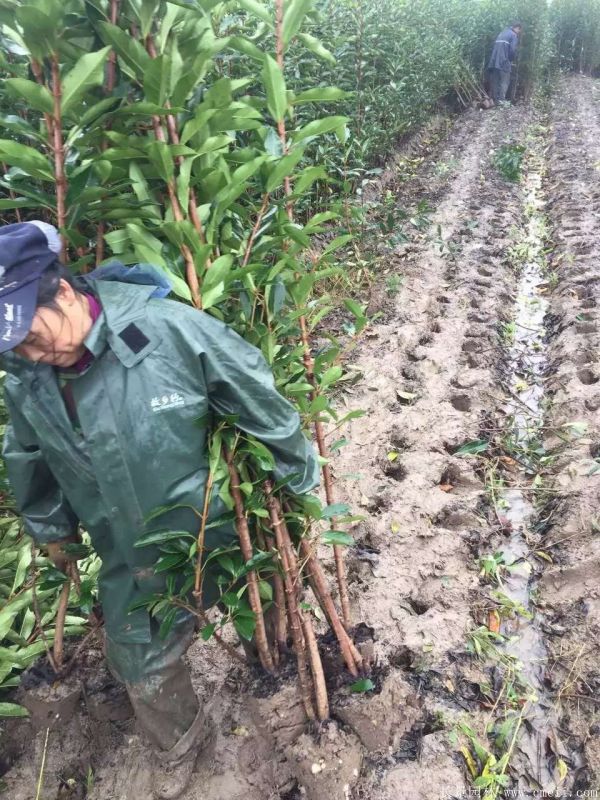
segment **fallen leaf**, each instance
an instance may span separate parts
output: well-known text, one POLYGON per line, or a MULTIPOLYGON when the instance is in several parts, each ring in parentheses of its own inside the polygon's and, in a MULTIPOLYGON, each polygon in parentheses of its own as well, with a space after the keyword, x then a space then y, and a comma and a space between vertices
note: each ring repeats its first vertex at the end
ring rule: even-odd
POLYGON ((560 778, 560 782, 563 782, 567 776, 568 772, 568 768, 566 763, 562 759, 558 758, 557 763, 560 778))
POLYGON ((440 484, 439 487, 442 491, 447 492, 451 492, 455 487, 451 484, 440 484))
POLYGON ((232 734, 236 736, 242 737, 246 737, 250 736, 248 728, 244 726, 238 726, 232 730, 232 734))
POLYGON ((476 765, 472 755, 466 746, 461 746, 460 751, 464 757, 469 771, 473 777, 477 777, 479 773, 476 765))
POLYGON ((396 534, 399 533, 400 529, 400 525, 397 521, 392 521, 390 526, 392 533, 396 534))
POLYGON ((498 612, 494 610, 489 612, 488 623, 488 627, 491 632, 496 633, 500 633, 500 618, 498 612))
POLYGON ((391 462, 395 461, 398 457, 399 453, 395 451, 391 451, 387 453, 387 459, 391 462))

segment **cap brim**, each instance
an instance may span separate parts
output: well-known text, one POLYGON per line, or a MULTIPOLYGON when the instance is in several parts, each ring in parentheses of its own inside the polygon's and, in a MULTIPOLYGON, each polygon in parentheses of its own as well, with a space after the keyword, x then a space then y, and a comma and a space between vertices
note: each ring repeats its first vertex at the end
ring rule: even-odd
POLYGON ((0 354, 16 348, 25 338, 29 332, 35 315, 39 280, 35 280, 16 290, 0 297, 0 354))

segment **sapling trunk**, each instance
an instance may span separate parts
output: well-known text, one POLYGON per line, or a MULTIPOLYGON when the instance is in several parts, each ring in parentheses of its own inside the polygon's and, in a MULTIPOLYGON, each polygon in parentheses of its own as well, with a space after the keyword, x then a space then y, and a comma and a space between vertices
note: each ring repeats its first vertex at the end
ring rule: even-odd
POLYGON ((356 677, 362 666, 362 659, 341 621, 329 590, 325 576, 316 556, 311 551, 309 543, 303 539, 300 544, 301 553, 306 562, 307 576, 314 594, 325 614, 330 625, 338 640, 343 658, 350 673, 356 677))
POLYGON ((306 613, 300 611, 302 626, 306 644, 309 655, 309 659, 312 675, 315 694, 315 702, 318 721, 325 721, 329 716, 329 705, 324 672, 311 619, 306 613))
MULTIPOLYGON (((36 59, 32 59, 30 63, 32 71, 37 83, 41 86, 47 88, 41 64, 36 59)), ((44 111, 43 115, 45 120, 48 136, 48 145, 53 149, 53 123, 52 116, 44 111)))
MULTIPOLYGON (((110 96, 114 89, 116 81, 116 70, 117 56, 115 50, 111 49, 108 56, 104 90, 105 96, 110 96)), ((97 226, 96 237, 95 264, 99 264, 104 259, 104 238, 106 227, 104 220, 101 220, 97 226)), ((119 4, 119 0, 111 0, 110 15, 110 20, 111 24, 116 25, 118 18, 119 4)), ((102 149, 106 150, 106 140, 102 144, 102 149)))
MULTIPOLYGON (((269 672, 274 672, 274 665, 267 637, 256 572, 252 570, 247 573, 248 597, 251 608, 255 616, 255 640, 261 664, 269 672)), ((248 524, 245 513, 243 499, 240 488, 240 479, 229 450, 225 450, 225 457, 230 477, 230 490, 235 510, 236 526, 240 542, 240 547, 243 557, 246 562, 250 561, 253 555, 253 551, 248 524)))
MULTIPOLYGON (((329 709, 325 679, 322 663, 313 628, 312 621, 298 603, 297 608, 302 628, 313 680, 317 718, 321 721, 329 717, 329 709)), ((281 529, 286 557, 292 573, 295 577, 299 592, 301 587, 301 579, 296 556, 289 532, 277 500, 273 498, 280 517, 281 529)))
POLYGON ((311 694, 310 680, 307 668, 307 655, 295 583, 291 565, 292 561, 290 538, 285 536, 278 502, 272 493, 272 486, 270 481, 265 481, 265 490, 270 518, 283 568, 285 593, 289 616, 290 631, 296 653, 301 696, 306 713, 309 719, 314 719, 315 715, 311 694))
POLYGON ((57 611, 55 623, 55 634, 53 652, 56 673, 58 673, 62 670, 64 657, 64 631, 66 615, 68 607, 69 597, 71 586, 71 581, 69 577, 64 584, 61 591, 57 611))
MULTIPOLYGON (((192 252, 187 245, 181 244, 180 249, 185 265, 186 281, 190 290, 192 301, 195 307, 201 308, 202 306, 198 277, 192 252)), ((166 182, 171 208, 175 221, 181 222, 185 219, 177 196, 175 181, 171 179, 166 182)), ((155 137, 160 142, 167 143, 167 139, 159 116, 153 115, 152 119, 155 137)), ((145 42, 147 51, 151 57, 156 57, 156 52, 153 42, 152 37, 148 36, 145 42)))
MULTIPOLYGON (((334 556, 343 622, 348 631, 351 626, 351 617, 343 548, 334 544, 334 556)), ((310 399, 314 400, 316 396, 316 382, 314 372, 313 361, 310 350, 310 345, 305 317, 300 317, 302 342, 304 350, 303 358, 307 377, 310 384, 314 387, 310 399)), ((329 464, 324 464, 322 470, 326 499, 329 506, 335 502, 333 486, 333 480, 329 464)), ((319 454, 323 458, 328 458, 329 453, 327 448, 322 424, 320 420, 316 419, 314 425, 319 454)), ((331 518, 331 529, 335 531, 335 519, 331 518)))
POLYGON ((36 550, 35 545, 32 541, 31 546, 31 564, 32 586, 32 606, 37 628, 44 645, 46 652, 48 661, 55 674, 59 672, 43 626, 37 595, 36 575, 35 566, 36 550))
MULTIPOLYGON (((205 238, 202 223, 197 211, 197 200, 194 188, 188 188, 188 214, 199 236, 201 242, 205 244, 205 238)), ((169 137, 172 144, 178 145, 180 142, 176 119, 173 114, 166 115, 167 129, 169 133, 169 137)), ((146 47, 151 58, 157 58, 157 52, 153 38, 150 34, 146 40, 146 47)), ((181 166, 183 162, 183 156, 176 156, 175 160, 178 166, 181 166)), ((169 101, 166 101, 166 107, 171 108, 169 101)), ((207 259, 207 266, 210 266, 210 259, 207 259)))
MULTIPOLYGON (((278 572, 273 574, 272 579, 274 598, 274 604, 277 612, 275 636, 277 646, 273 648, 273 654, 274 662, 279 666, 280 660, 280 656, 287 651, 287 622, 285 598, 285 592, 282 577, 278 572)), ((259 546, 263 552, 271 552, 274 558, 278 556, 277 550, 275 548, 272 535, 266 537, 261 530, 257 530, 257 541, 259 546)))
POLYGON ((194 593, 197 598, 201 598, 202 592, 202 579, 203 575, 202 566, 202 559, 204 550, 205 534, 208 517, 209 504, 214 480, 214 476, 211 470, 208 476, 205 490, 201 522, 197 540, 196 564, 195 575, 194 593))
POLYGON ((60 232, 62 245, 61 250, 61 260, 66 264, 67 256, 66 240, 63 232, 66 225, 66 205, 67 183, 64 165, 64 147, 62 133, 62 121, 61 102, 62 92, 58 54, 53 54, 51 61, 53 108, 53 122, 52 126, 54 159, 54 166, 56 189, 57 215, 57 225, 60 232))

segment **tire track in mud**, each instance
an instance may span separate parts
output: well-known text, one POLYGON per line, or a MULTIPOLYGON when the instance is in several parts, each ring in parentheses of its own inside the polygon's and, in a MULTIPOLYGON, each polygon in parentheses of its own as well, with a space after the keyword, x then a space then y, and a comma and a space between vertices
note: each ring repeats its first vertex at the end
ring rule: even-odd
POLYGON ((554 333, 549 352, 552 373, 547 385, 552 399, 549 421, 556 431, 573 422, 583 422, 587 427, 579 439, 563 444, 554 434, 547 437, 546 448, 557 448, 555 487, 558 496, 549 512, 547 540, 559 543, 551 550, 556 566, 546 570, 541 584, 540 599, 550 623, 547 627, 549 654, 548 680, 561 716, 562 728, 572 749, 583 753, 584 761, 574 777, 574 791, 600 793, 600 445, 600 182, 600 98, 598 82, 576 75, 563 82, 552 115, 551 147, 549 153, 549 194, 552 199, 549 209, 556 245, 553 257, 558 284, 551 297, 550 312, 554 333))

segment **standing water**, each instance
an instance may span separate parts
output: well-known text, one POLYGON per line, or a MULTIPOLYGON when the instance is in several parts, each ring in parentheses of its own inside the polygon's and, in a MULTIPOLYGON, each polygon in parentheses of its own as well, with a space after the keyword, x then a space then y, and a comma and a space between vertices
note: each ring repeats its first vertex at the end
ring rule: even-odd
POLYGON ((512 485, 502 490, 499 497, 502 513, 511 532, 509 541, 504 547, 506 564, 511 565, 503 590, 513 607, 518 606, 519 613, 503 621, 501 631, 508 639, 504 651, 514 659, 511 675, 521 694, 529 698, 522 708, 515 748, 510 760, 517 782, 519 796, 524 798, 557 791, 562 780, 556 765, 565 752, 557 737, 558 721, 553 703, 545 691, 543 678, 547 657, 543 635, 530 598, 535 582, 530 555, 535 546, 532 528, 536 514, 533 504, 535 466, 531 454, 538 442, 543 421, 544 379, 547 363, 544 323, 548 304, 543 292, 545 281, 545 220, 542 212, 541 175, 533 170, 527 176, 524 183, 528 221, 519 252, 526 254, 520 277, 514 317, 514 333, 508 355, 510 371, 508 382, 509 398, 504 408, 509 423, 508 430, 512 451, 517 452, 521 467, 512 485))

